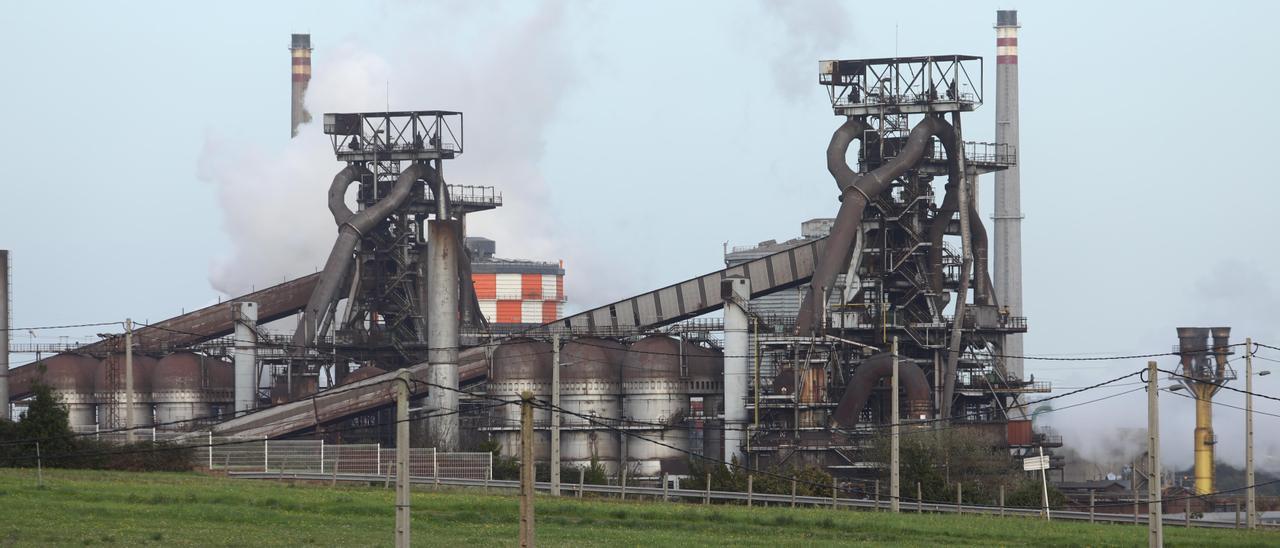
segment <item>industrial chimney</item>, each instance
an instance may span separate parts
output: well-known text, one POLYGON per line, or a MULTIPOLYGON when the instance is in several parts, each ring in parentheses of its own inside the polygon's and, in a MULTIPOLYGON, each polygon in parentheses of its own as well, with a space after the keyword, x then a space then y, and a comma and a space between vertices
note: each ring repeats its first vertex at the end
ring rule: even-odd
MULTIPOLYGON (((994 282, 998 303, 1007 308, 1010 316, 1023 317, 1021 246, 1020 173, 1021 154, 1017 161, 1006 170, 996 172, 994 192, 994 225, 995 237, 994 260, 994 282)), ((998 10, 995 28, 997 39, 997 84, 996 137, 997 147, 1005 144, 1019 154, 1018 44, 1018 23, 1016 10, 998 10)), ((1010 356, 1024 356, 1023 334, 1007 334, 1003 353, 1010 356)), ((1014 357, 1005 360, 1007 374, 1023 377, 1023 359, 1014 357)))
POLYGON ((291 137, 296 137, 300 125, 311 121, 311 117, 305 108, 305 97, 311 76, 311 57, 310 34, 292 34, 291 48, 292 68, 291 123, 291 137))

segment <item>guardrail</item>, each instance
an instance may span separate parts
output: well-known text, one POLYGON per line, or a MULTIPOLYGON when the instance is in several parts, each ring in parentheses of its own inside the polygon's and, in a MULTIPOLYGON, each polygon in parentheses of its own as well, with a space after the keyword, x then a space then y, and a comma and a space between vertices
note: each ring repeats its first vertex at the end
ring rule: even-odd
MULTIPOLYGON (((661 498, 671 501, 689 499, 708 504, 713 500, 746 502, 749 506, 759 503, 777 505, 827 507, 838 509, 867 509, 875 511, 888 511, 891 503, 886 499, 826 497, 667 488, 661 487, 584 484, 561 482, 561 496, 580 497, 585 493, 617 496, 623 500, 628 495, 661 498)), ((902 513, 934 513, 979 514, 997 516, 1041 517, 1041 510, 1034 508, 1017 508, 932 502, 903 501, 899 507, 902 513)), ((365 483, 388 482, 392 480, 391 474, 295 473, 229 472, 230 478, 253 479, 321 481, 351 481, 365 483)), ((1051 513, 1052 519, 1117 524, 1147 524, 1147 515, 1100 513, 1084 511, 1056 510, 1051 513)), ((510 489, 518 490, 520 481, 515 480, 472 479, 410 476, 411 484, 510 489)), ((1236 523, 1165 516, 1162 523, 1170 526, 1187 525, 1208 528, 1237 528, 1236 523)), ((550 482, 535 482, 535 491, 550 492, 550 482)), ((1276 526, 1259 524, 1259 528, 1276 529, 1276 526)))

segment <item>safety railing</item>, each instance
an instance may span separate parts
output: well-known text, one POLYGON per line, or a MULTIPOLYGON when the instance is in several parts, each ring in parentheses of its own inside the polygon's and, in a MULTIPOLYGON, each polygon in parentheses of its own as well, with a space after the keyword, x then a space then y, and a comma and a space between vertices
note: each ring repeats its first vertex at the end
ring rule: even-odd
MULTIPOLYGON (((210 433, 186 433, 180 442, 193 447, 193 463, 201 467, 233 473, 293 474, 336 474, 384 476, 394 470, 396 459, 394 447, 385 447, 380 444, 336 444, 318 440, 274 440, 255 438, 215 436, 210 433)), ((485 479, 492 477, 492 454, 487 452, 439 452, 432 448, 409 448, 409 476, 420 478, 485 479)))

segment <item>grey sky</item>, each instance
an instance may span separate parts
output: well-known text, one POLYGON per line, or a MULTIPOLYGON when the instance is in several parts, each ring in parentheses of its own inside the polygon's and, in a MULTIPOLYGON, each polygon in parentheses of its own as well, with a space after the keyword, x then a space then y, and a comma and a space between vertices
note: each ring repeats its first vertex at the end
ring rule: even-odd
MULTIPOLYGON (((288 142, 288 33, 311 32, 314 51, 313 111, 392 109, 456 108, 467 112, 467 152, 448 167, 451 183, 496 185, 510 205, 474 218, 471 232, 497 238, 500 255, 566 260, 566 290, 574 306, 589 306, 718 268, 722 247, 796 235, 801 220, 836 213, 835 188, 822 162, 825 145, 837 123, 815 78, 817 59, 967 52, 987 56, 987 105, 965 121, 967 139, 991 140, 994 108, 994 10, 1020 9, 1024 263, 1030 355, 1167 352, 1177 325, 1232 325, 1237 334, 1280 346, 1274 237, 1280 226, 1272 211, 1280 195, 1269 172, 1280 83, 1266 65, 1280 43, 1271 27, 1278 10, 1270 3, 1030 3, 1026 6, 949 2, 823 4, 719 2, 526 4, 389 2, 15 3, 4 9, 1 152, 8 168, 0 246, 14 251, 14 321, 20 326, 166 317, 207 304, 225 292, 315 270, 334 236, 323 202, 327 181, 338 168, 314 125, 288 142)), ((1093 430, 1143 424, 1142 396, 1136 393, 1048 417, 1074 444, 1087 446, 1093 430)), ((1072 364, 1030 362, 1027 370, 1060 386, 1081 386, 1141 367, 1139 361, 1072 364)), ((1191 405, 1180 398, 1165 398, 1166 460, 1179 465, 1190 460, 1191 405)), ((1220 407, 1216 422, 1223 458, 1239 456, 1241 412, 1220 407)), ((1263 463, 1280 464, 1280 439, 1264 415, 1258 429, 1263 463)), ((1255 385, 1263 392, 1280 393, 1275 374, 1255 385)), ((42 339, 93 334, 82 331, 36 333, 42 339)), ((985 217, 991 195, 989 179, 982 181, 985 217)))

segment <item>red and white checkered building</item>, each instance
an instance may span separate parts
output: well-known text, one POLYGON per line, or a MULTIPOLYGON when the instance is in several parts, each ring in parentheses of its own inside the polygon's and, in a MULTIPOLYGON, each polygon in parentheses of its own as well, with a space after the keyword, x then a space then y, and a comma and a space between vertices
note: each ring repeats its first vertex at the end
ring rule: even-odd
POLYGON ((562 317, 565 300, 563 263, 497 258, 493 256, 496 246, 493 241, 483 238, 467 238, 467 246, 472 255, 472 279, 481 312, 489 323, 495 325, 535 325, 550 322, 562 317))

